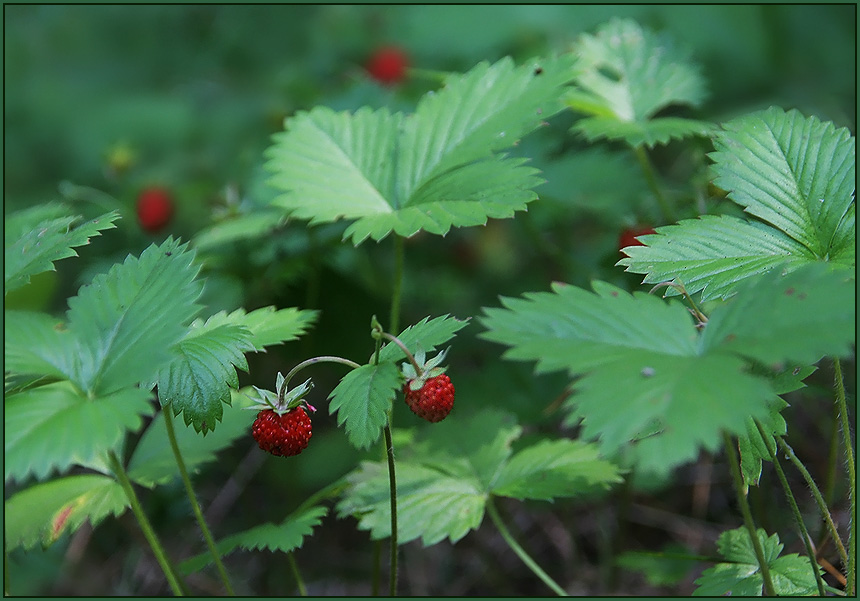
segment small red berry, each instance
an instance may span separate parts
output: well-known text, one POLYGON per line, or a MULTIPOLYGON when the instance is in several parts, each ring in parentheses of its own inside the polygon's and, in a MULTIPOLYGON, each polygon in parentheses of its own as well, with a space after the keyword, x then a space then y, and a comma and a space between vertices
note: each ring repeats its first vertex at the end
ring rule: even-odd
POLYGON ((260 411, 252 426, 252 436, 262 450, 266 451, 276 456, 292 456, 300 454, 307 446, 312 434, 312 426, 310 418, 304 408, 300 406, 280 415, 271 409, 260 411))
POLYGON ((416 415, 430 422, 438 422, 447 417, 453 407, 455 390, 448 375, 442 374, 428 379, 419 390, 412 390, 410 386, 411 380, 404 385, 405 402, 416 415))
POLYGON ((393 85, 403 80, 406 74, 406 70, 409 65, 409 61, 407 55, 400 48, 393 46, 388 46, 379 49, 371 56, 366 66, 368 73, 376 80, 384 85, 393 85))
POLYGON ((138 196, 136 209, 140 226, 146 231, 151 232, 156 232, 163 228, 169 222, 173 215, 174 209, 173 199, 167 189, 153 186, 143 189, 138 196))
POLYGON ((622 251, 625 247, 644 245, 641 241, 637 240, 637 237, 648 234, 654 234, 655 230, 650 227, 639 226, 624 229, 619 236, 618 245, 619 251, 622 251))

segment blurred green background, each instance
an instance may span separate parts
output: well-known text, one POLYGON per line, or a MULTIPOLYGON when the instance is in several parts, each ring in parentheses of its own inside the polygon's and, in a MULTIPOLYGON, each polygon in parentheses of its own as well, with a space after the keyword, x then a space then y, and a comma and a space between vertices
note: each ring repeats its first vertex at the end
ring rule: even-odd
MULTIPOLYGON (((350 111, 364 105, 408 111, 439 82, 418 72, 394 87, 373 82, 363 67, 376 48, 391 44, 401 47, 417 70, 459 71, 509 55, 518 60, 570 50, 577 37, 614 17, 629 17, 685 46, 702 69, 710 94, 704 106, 683 114, 717 122, 773 104, 856 130, 856 5, 629 6, 511 5, 493 6, 187 5, 73 6, 5 5, 4 10, 4 212, 60 199, 88 217, 118 207, 124 219, 58 268, 7 299, 7 304, 62 313, 70 296, 93 275, 171 234, 192 242, 204 267, 206 313, 274 304, 321 310, 317 326, 302 340, 254 357, 241 383, 271 387, 275 374, 314 354, 337 354, 363 361, 370 353, 369 316, 387 316, 391 270, 391 239, 354 248, 340 242, 344 224, 313 228, 273 218, 264 236, 230 236, 229 225, 238 216, 263 215, 273 192, 266 187, 262 153, 287 116, 319 104, 350 111), (156 236, 140 229, 133 210, 138 192, 148 185, 166 185, 176 198, 177 216, 156 236)), ((516 149, 533 160, 548 180, 526 214, 440 237, 419 234, 406 243, 403 325, 431 315, 475 316, 502 296, 547 289, 554 279, 585 286, 595 278, 634 288, 639 280, 617 269, 619 233, 627 226, 663 224, 632 154, 616 144, 590 145, 568 133, 575 116, 564 112, 516 149)), ((355 466, 356 455, 333 424, 317 419, 314 443, 297 463, 269 458, 242 440, 198 477, 199 494, 218 536, 282 517, 301 500, 355 466)), ((166 589, 129 516, 65 539, 46 552, 12 553, 14 594, 162 594, 166 589)), ((576 581, 560 583, 575 594, 689 594, 695 570, 673 588, 653 586, 631 571, 619 578, 607 555, 618 532, 617 504, 600 503, 502 507, 514 516, 516 530, 552 574, 576 574, 576 581)), ((544 594, 541 584, 506 552, 493 529, 485 527, 453 547, 446 542, 426 551, 415 543, 404 547, 403 594, 490 595, 544 594)), ((462 412, 490 403, 514 411, 534 435, 557 432, 558 415, 547 411, 568 383, 564 376, 533 378, 531 366, 501 362, 499 348, 476 339, 477 323, 462 331, 450 356, 462 412)), ((298 555, 312 594, 367 594, 371 546, 351 521, 329 518, 298 555)), ((659 506, 666 523, 629 526, 631 546, 655 547, 678 539, 677 528, 687 528, 684 543, 709 541, 716 522, 734 523, 730 499, 715 492, 709 510, 692 525, 678 517, 690 513, 690 490, 697 485, 695 465, 653 495, 641 490, 639 505, 659 506)), ((680 218, 735 210, 707 181, 707 140, 690 140, 655 149, 650 155, 680 218)), ((237 552, 227 563, 242 594, 291 594, 294 588, 283 556, 237 552)), ((201 549, 179 484, 146 494, 158 530, 181 533, 171 544, 176 557, 201 549)), ((805 406, 804 427, 826 436, 829 410, 815 395, 827 392, 824 369, 805 406)), ((321 400, 342 373, 321 367, 314 374, 321 400)), ((193 584, 203 594, 218 591, 214 579, 203 573, 193 584)), ((814 457, 827 455, 815 434, 806 450, 814 457)), ((395 423, 412 424, 405 409, 397 406, 395 423)))

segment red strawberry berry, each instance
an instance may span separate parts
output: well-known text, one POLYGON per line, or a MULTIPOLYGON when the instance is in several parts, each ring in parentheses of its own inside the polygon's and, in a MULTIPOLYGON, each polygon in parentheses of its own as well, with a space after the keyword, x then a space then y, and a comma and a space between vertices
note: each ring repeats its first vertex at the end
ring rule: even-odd
POLYGON ((375 80, 384 85, 392 85, 402 81, 405 77, 407 68, 409 64, 408 58, 404 52, 399 48, 394 46, 389 46, 378 49, 370 58, 366 66, 367 71, 375 80))
POLYGON ((428 379, 419 390, 412 390, 410 386, 411 380, 404 385, 405 402, 416 415, 430 422, 438 422, 447 417, 453 407, 455 390, 448 375, 442 374, 428 379))
POLYGON ((312 426, 310 418, 303 407, 299 406, 281 415, 270 409, 260 411, 252 426, 252 436, 262 450, 266 451, 276 456, 292 456, 300 454, 307 446, 312 434, 312 426))
POLYGON ((644 245, 641 241, 637 240, 637 237, 648 234, 654 234, 655 230, 651 227, 639 226, 624 229, 619 236, 618 245, 619 251, 623 251, 624 247, 644 245))
POLYGON ((140 226, 147 232, 156 232, 160 230, 169 222, 173 215, 174 207, 172 197, 166 188, 152 186, 142 190, 137 199, 137 213, 140 226))

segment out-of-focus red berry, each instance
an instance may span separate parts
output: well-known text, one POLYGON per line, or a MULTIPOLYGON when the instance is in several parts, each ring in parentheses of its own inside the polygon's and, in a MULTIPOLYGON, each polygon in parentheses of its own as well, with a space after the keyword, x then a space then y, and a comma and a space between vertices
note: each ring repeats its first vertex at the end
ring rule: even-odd
POLYGON ((394 46, 388 46, 377 49, 367 62, 366 69, 371 76, 380 83, 384 85, 393 85, 400 82, 405 78, 407 69, 409 65, 409 59, 405 53, 401 48, 394 46))
POLYGON ((138 196, 136 209, 139 223, 143 230, 154 233, 160 230, 168 224, 173 215, 174 207, 172 196, 166 188, 155 186, 151 186, 142 190, 138 196))
POLYGON ((635 238, 648 234, 654 234, 655 232, 654 228, 643 226, 637 226, 624 229, 619 236, 618 245, 619 251, 622 251, 625 247, 632 246, 645 245, 640 241, 635 238))

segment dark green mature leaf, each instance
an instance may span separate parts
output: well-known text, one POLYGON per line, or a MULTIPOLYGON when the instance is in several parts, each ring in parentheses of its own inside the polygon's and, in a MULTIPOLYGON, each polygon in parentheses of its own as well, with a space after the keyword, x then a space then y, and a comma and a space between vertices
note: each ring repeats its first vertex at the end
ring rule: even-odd
POLYGON ((352 114, 319 107, 290 118, 267 152, 267 169, 274 174, 269 182, 282 193, 272 204, 285 208, 293 216, 315 223, 331 222, 344 218, 354 221, 344 234, 358 244, 369 237, 379 241, 393 231, 399 236, 410 236, 421 230, 443 235, 451 228, 483 224, 488 217, 508 218, 537 196, 530 190, 540 183, 535 170, 524 165, 522 160, 497 155, 562 108, 560 99, 564 86, 574 75, 575 57, 569 56, 541 61, 538 75, 535 62, 516 68, 509 58, 492 65, 482 63, 464 75, 449 78, 442 90, 424 96, 413 115, 363 108, 352 114))
POLYGON ((667 38, 654 35, 631 20, 612 19, 594 35, 583 34, 577 42, 576 49, 581 58, 582 73, 576 77, 577 88, 566 95, 567 104, 573 109, 593 116, 578 122, 573 129, 583 132, 591 140, 602 138, 625 141, 632 146, 646 144, 650 146, 690 135, 707 135, 712 128, 708 123, 672 117, 653 119, 654 115, 669 105, 682 104, 698 106, 705 96, 704 81, 687 55, 676 48, 667 38))
MULTIPOLYGON (((316 311, 287 308, 278 310, 273 306, 268 306, 249 312, 241 308, 229 313, 222 311, 208 318, 206 323, 208 327, 214 327, 220 325, 231 325, 244 327, 250 332, 251 336, 250 342, 256 351, 263 351, 264 347, 271 346, 298 339, 311 326, 318 316, 316 311)), ((192 324, 193 328, 202 324, 199 318, 192 324)))
MULTIPOLYGON (((701 291, 703 301, 731 296, 740 284, 780 266, 790 270, 816 260, 804 246, 783 233, 759 222, 747 221, 730 216, 703 216, 694 220, 683 220, 677 224, 657 228, 656 233, 639 237, 646 246, 633 246, 623 249, 628 256, 616 264, 628 266, 626 271, 647 274, 642 283, 649 284, 674 281, 681 282, 690 295, 701 291)), ((666 296, 678 295, 677 289, 667 288, 666 296)))
POLYGON ((388 362, 377 365, 365 365, 350 371, 330 394, 329 413, 333 414, 337 412, 338 425, 345 425, 347 436, 352 445, 360 449, 368 447, 377 440, 388 418, 388 413, 396 391, 402 384, 399 370, 393 363, 388 362))
MULTIPOLYGON (((200 436, 193 428, 174 422, 176 439, 184 462, 189 473, 194 473, 207 463, 215 460, 218 452, 228 447, 241 437, 247 436, 249 441, 253 443, 249 435, 256 413, 243 408, 253 405, 253 401, 242 393, 232 390, 232 402, 223 407, 224 413, 222 423, 206 436, 200 436)), ((127 468, 129 476, 134 482, 151 488, 168 482, 179 477, 178 467, 168 439, 163 412, 159 412, 146 430, 135 448, 127 468)))
POLYGON ((729 192, 729 197, 751 214, 771 224, 805 246, 817 258, 826 260, 844 249, 834 246, 834 240, 842 241, 853 233, 854 220, 851 208, 854 203, 856 141, 847 128, 836 129, 833 123, 821 121, 815 117, 804 118, 796 109, 786 112, 774 106, 766 110, 740 117, 725 124, 714 140, 716 151, 710 155, 714 161, 715 183, 729 192))
MULTIPOLYGON (((758 561, 755 555, 748 531, 744 527, 722 533, 717 542, 720 554, 728 560, 704 571, 702 576, 694 582, 700 586, 694 591, 693 596, 763 596, 763 582, 758 561)), ((769 537, 762 528, 757 532, 777 595, 815 595, 817 591, 816 580, 808 559, 794 554, 779 556, 783 547, 776 534, 769 537)))
POLYGON ((113 222, 119 218, 119 213, 114 211, 100 216, 92 220, 73 227, 82 218, 78 216, 69 216, 67 206, 53 204, 47 204, 23 210, 8 217, 4 224, 4 295, 30 282, 30 277, 42 272, 54 270, 54 262, 65 258, 79 256, 72 248, 88 244, 91 237, 98 236, 102 230, 114 228, 113 222))
MULTIPOLYGON (((418 349, 419 345, 426 352, 431 352, 447 342, 461 329, 468 325, 468 320, 461 320, 445 315, 431 319, 429 315, 417 323, 408 327, 396 337, 414 354, 418 349)), ((405 359, 406 355, 399 346, 392 342, 388 342, 380 349, 379 362, 395 362, 405 359)))
POLYGON ((180 340, 187 330, 187 324, 199 309, 195 302, 201 291, 201 284, 194 280, 199 268, 192 264, 193 255, 185 250, 188 246, 170 238, 160 246, 152 245, 143 252, 139 259, 129 256, 123 264, 114 265, 108 273, 96 276, 90 284, 82 287, 77 296, 69 299, 68 328, 80 345, 79 366, 74 380, 83 390, 101 395, 108 394, 124 387, 151 380, 159 368, 171 359, 169 348, 180 340))
POLYGON ((31 486, 17 493, 5 501, 5 539, 8 551, 20 546, 29 549, 40 543, 46 548, 66 532, 74 532, 87 520, 95 527, 108 515, 121 515, 129 503, 120 484, 108 476, 90 474, 62 478, 31 486))
POLYGON ((4 419, 5 479, 13 478, 21 481, 30 475, 42 480, 54 470, 61 471, 73 465, 88 465, 99 462, 102 455, 109 450, 116 450, 123 441, 126 433, 138 430, 142 425, 142 417, 150 415, 153 411, 149 392, 136 388, 128 388, 94 399, 89 399, 68 382, 64 381, 25 391, 6 398, 4 419))
MULTIPOLYGON (((280 524, 263 524, 246 531, 229 536, 216 544, 219 554, 223 557, 239 547, 250 550, 259 549, 266 549, 288 553, 301 547, 305 537, 310 535, 315 527, 320 525, 322 518, 328 513, 328 508, 320 506, 313 506, 306 509, 300 509, 290 515, 280 524)), ((200 570, 212 562, 212 554, 208 552, 185 561, 180 564, 179 569, 183 574, 191 574, 200 570)))

